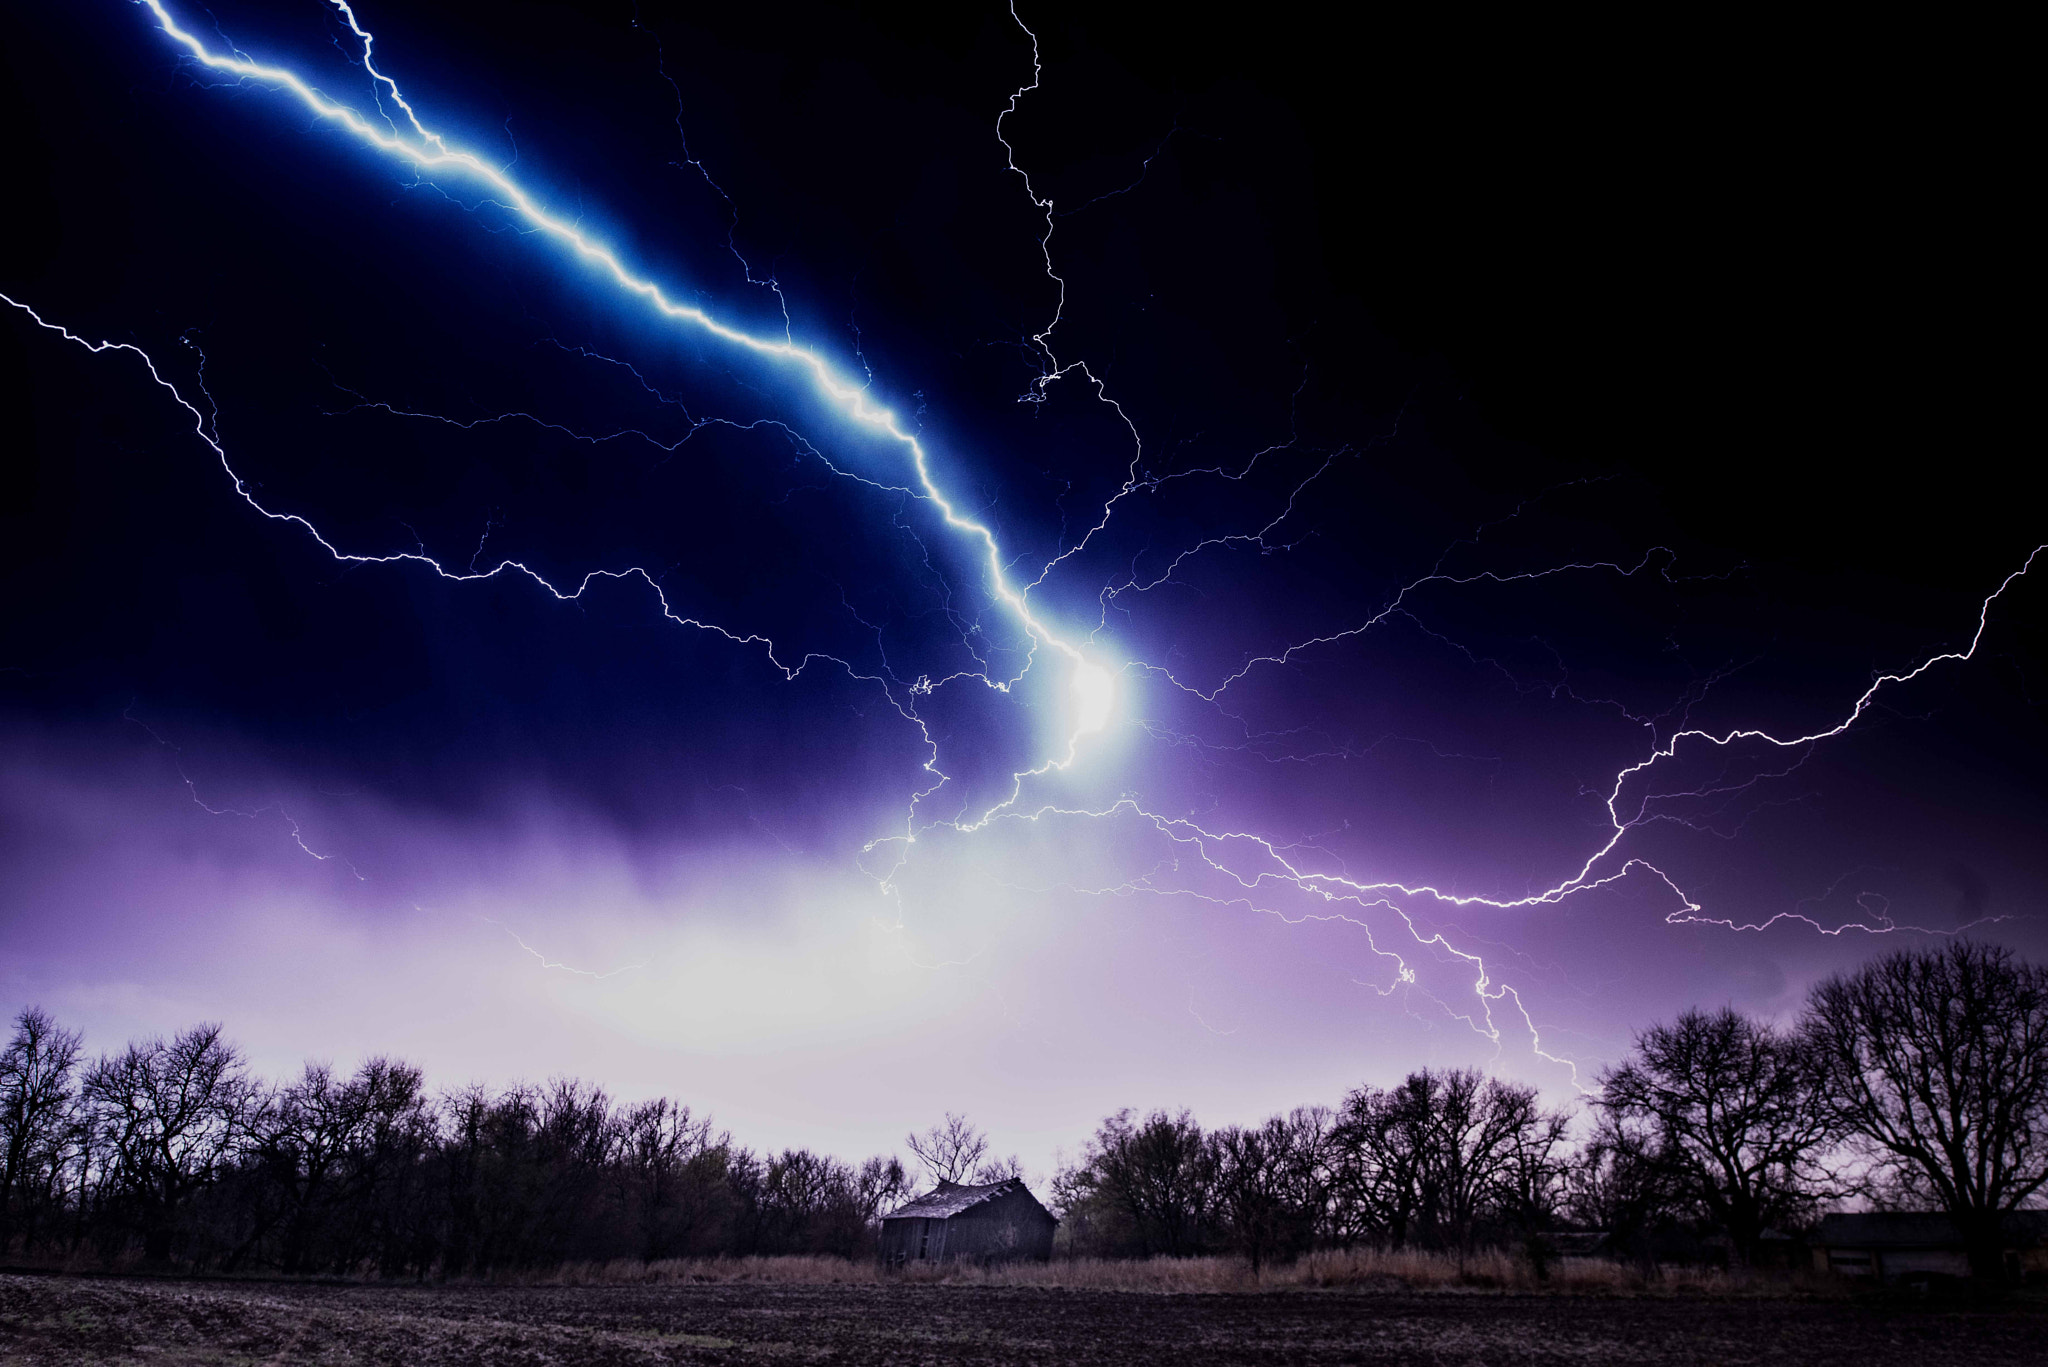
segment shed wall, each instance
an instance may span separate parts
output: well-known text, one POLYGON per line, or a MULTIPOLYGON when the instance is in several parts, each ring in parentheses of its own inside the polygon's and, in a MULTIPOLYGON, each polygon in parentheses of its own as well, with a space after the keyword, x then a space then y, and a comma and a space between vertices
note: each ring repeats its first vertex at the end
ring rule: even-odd
POLYGON ((885 1265, 952 1259, 999 1261, 1019 1259, 1044 1261, 1050 1257, 1056 1221, 1029 1196, 1019 1191, 984 1202, 949 1218, 907 1217, 883 1220, 878 1252, 885 1265))

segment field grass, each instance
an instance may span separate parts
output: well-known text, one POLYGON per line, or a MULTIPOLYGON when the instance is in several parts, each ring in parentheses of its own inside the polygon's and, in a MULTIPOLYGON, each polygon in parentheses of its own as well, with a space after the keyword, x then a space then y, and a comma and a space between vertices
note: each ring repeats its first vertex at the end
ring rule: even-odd
POLYGON ((517 1273, 486 1279, 496 1284, 562 1286, 732 1284, 833 1286, 923 1284, 1176 1294, 1277 1292, 1340 1289, 1451 1292, 1497 1291, 1538 1294, 1847 1297, 1853 1289, 1837 1278, 1801 1273, 1746 1273, 1707 1268, 1667 1268, 1648 1274, 1635 1266, 1591 1258, 1560 1258, 1540 1277, 1527 1259, 1501 1250, 1482 1250, 1462 1258, 1442 1252, 1361 1249, 1317 1254, 1253 1271, 1243 1258, 1201 1257, 1117 1260, 1084 1258, 989 1266, 949 1263, 885 1272, 871 1262, 822 1257, 731 1258, 573 1263, 542 1272, 517 1273))

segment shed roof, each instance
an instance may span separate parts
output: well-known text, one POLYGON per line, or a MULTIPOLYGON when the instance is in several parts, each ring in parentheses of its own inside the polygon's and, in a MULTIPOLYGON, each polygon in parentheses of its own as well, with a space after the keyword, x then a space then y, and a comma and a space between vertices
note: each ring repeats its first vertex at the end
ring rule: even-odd
POLYGON ((1021 1180, 1011 1179, 1002 1182, 980 1185, 954 1183, 942 1181, 930 1192, 915 1198, 882 1218, 886 1219, 909 1218, 950 1218, 974 1207, 1016 1191, 1031 1195, 1021 1180))
MULTIPOLYGON (((1835 1247, 1910 1248, 1962 1248, 1962 1240, 1951 1218, 1943 1212, 1861 1212, 1823 1216, 1815 1242, 1835 1247)), ((2009 1211, 2002 1219, 2005 1238, 2010 1244, 2029 1245, 2048 1239, 2048 1210, 2009 1211)))

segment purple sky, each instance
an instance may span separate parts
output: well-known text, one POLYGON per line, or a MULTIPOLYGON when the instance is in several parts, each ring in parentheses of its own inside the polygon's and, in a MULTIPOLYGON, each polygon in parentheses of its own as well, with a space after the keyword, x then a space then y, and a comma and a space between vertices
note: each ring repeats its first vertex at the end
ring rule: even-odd
MULTIPOLYGON (((626 1097, 675 1094, 755 1144, 876 1152, 951 1109, 1043 1174, 1115 1108, 1189 1105, 1207 1122, 1243 1121, 1428 1065, 1480 1065, 1569 1098, 1651 1021, 1697 1003, 1791 1019, 1811 982, 1905 938, 1964 931, 2040 951, 2046 741, 2036 511, 1975 473, 2011 417, 2009 376, 1935 278, 1963 235, 1993 271, 2007 244, 1995 189, 1872 229, 1840 187, 1787 191, 1796 158, 1773 131, 1812 125, 1785 72, 1755 113, 1702 132, 1675 91, 1627 120, 1517 71, 1505 33, 1456 62, 1352 90, 1284 31, 1238 43, 995 8, 927 27, 815 14, 660 21, 542 10, 483 36, 436 12, 357 15, 418 117, 497 176, 412 164, 309 112, 308 98, 363 111, 380 138, 418 141, 332 9, 166 11, 222 63, 239 49, 301 74, 320 95, 204 67, 141 7, 41 16, 9 62, 32 139, 33 230, 5 268, 9 393, 31 459, 7 521, 8 652, 0 692, 0 1004, 41 1003, 99 1047, 216 1018, 266 1072, 396 1053, 444 1083, 582 1074, 626 1097), (614 250, 621 271, 772 349, 790 339, 832 377, 654 310, 547 226, 614 250), (1881 259, 1897 283, 1879 304, 1856 284, 1881 259)), ((1435 52, 1425 35, 1380 29, 1358 50, 1435 52)), ((1945 173, 1912 153, 1889 172, 1918 188, 1945 173)), ((1887 145, 1876 119, 1842 164, 1887 145)))

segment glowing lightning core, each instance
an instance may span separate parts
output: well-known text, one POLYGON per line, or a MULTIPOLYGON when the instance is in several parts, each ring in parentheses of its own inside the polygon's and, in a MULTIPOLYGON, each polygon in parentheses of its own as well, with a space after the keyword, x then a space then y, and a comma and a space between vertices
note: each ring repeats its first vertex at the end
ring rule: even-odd
POLYGON ((1086 735, 1105 730, 1114 715, 1116 700, 1116 677, 1109 670, 1091 662, 1083 661, 1075 669, 1071 678, 1070 687, 1076 710, 1075 730, 1077 734, 1086 735))

